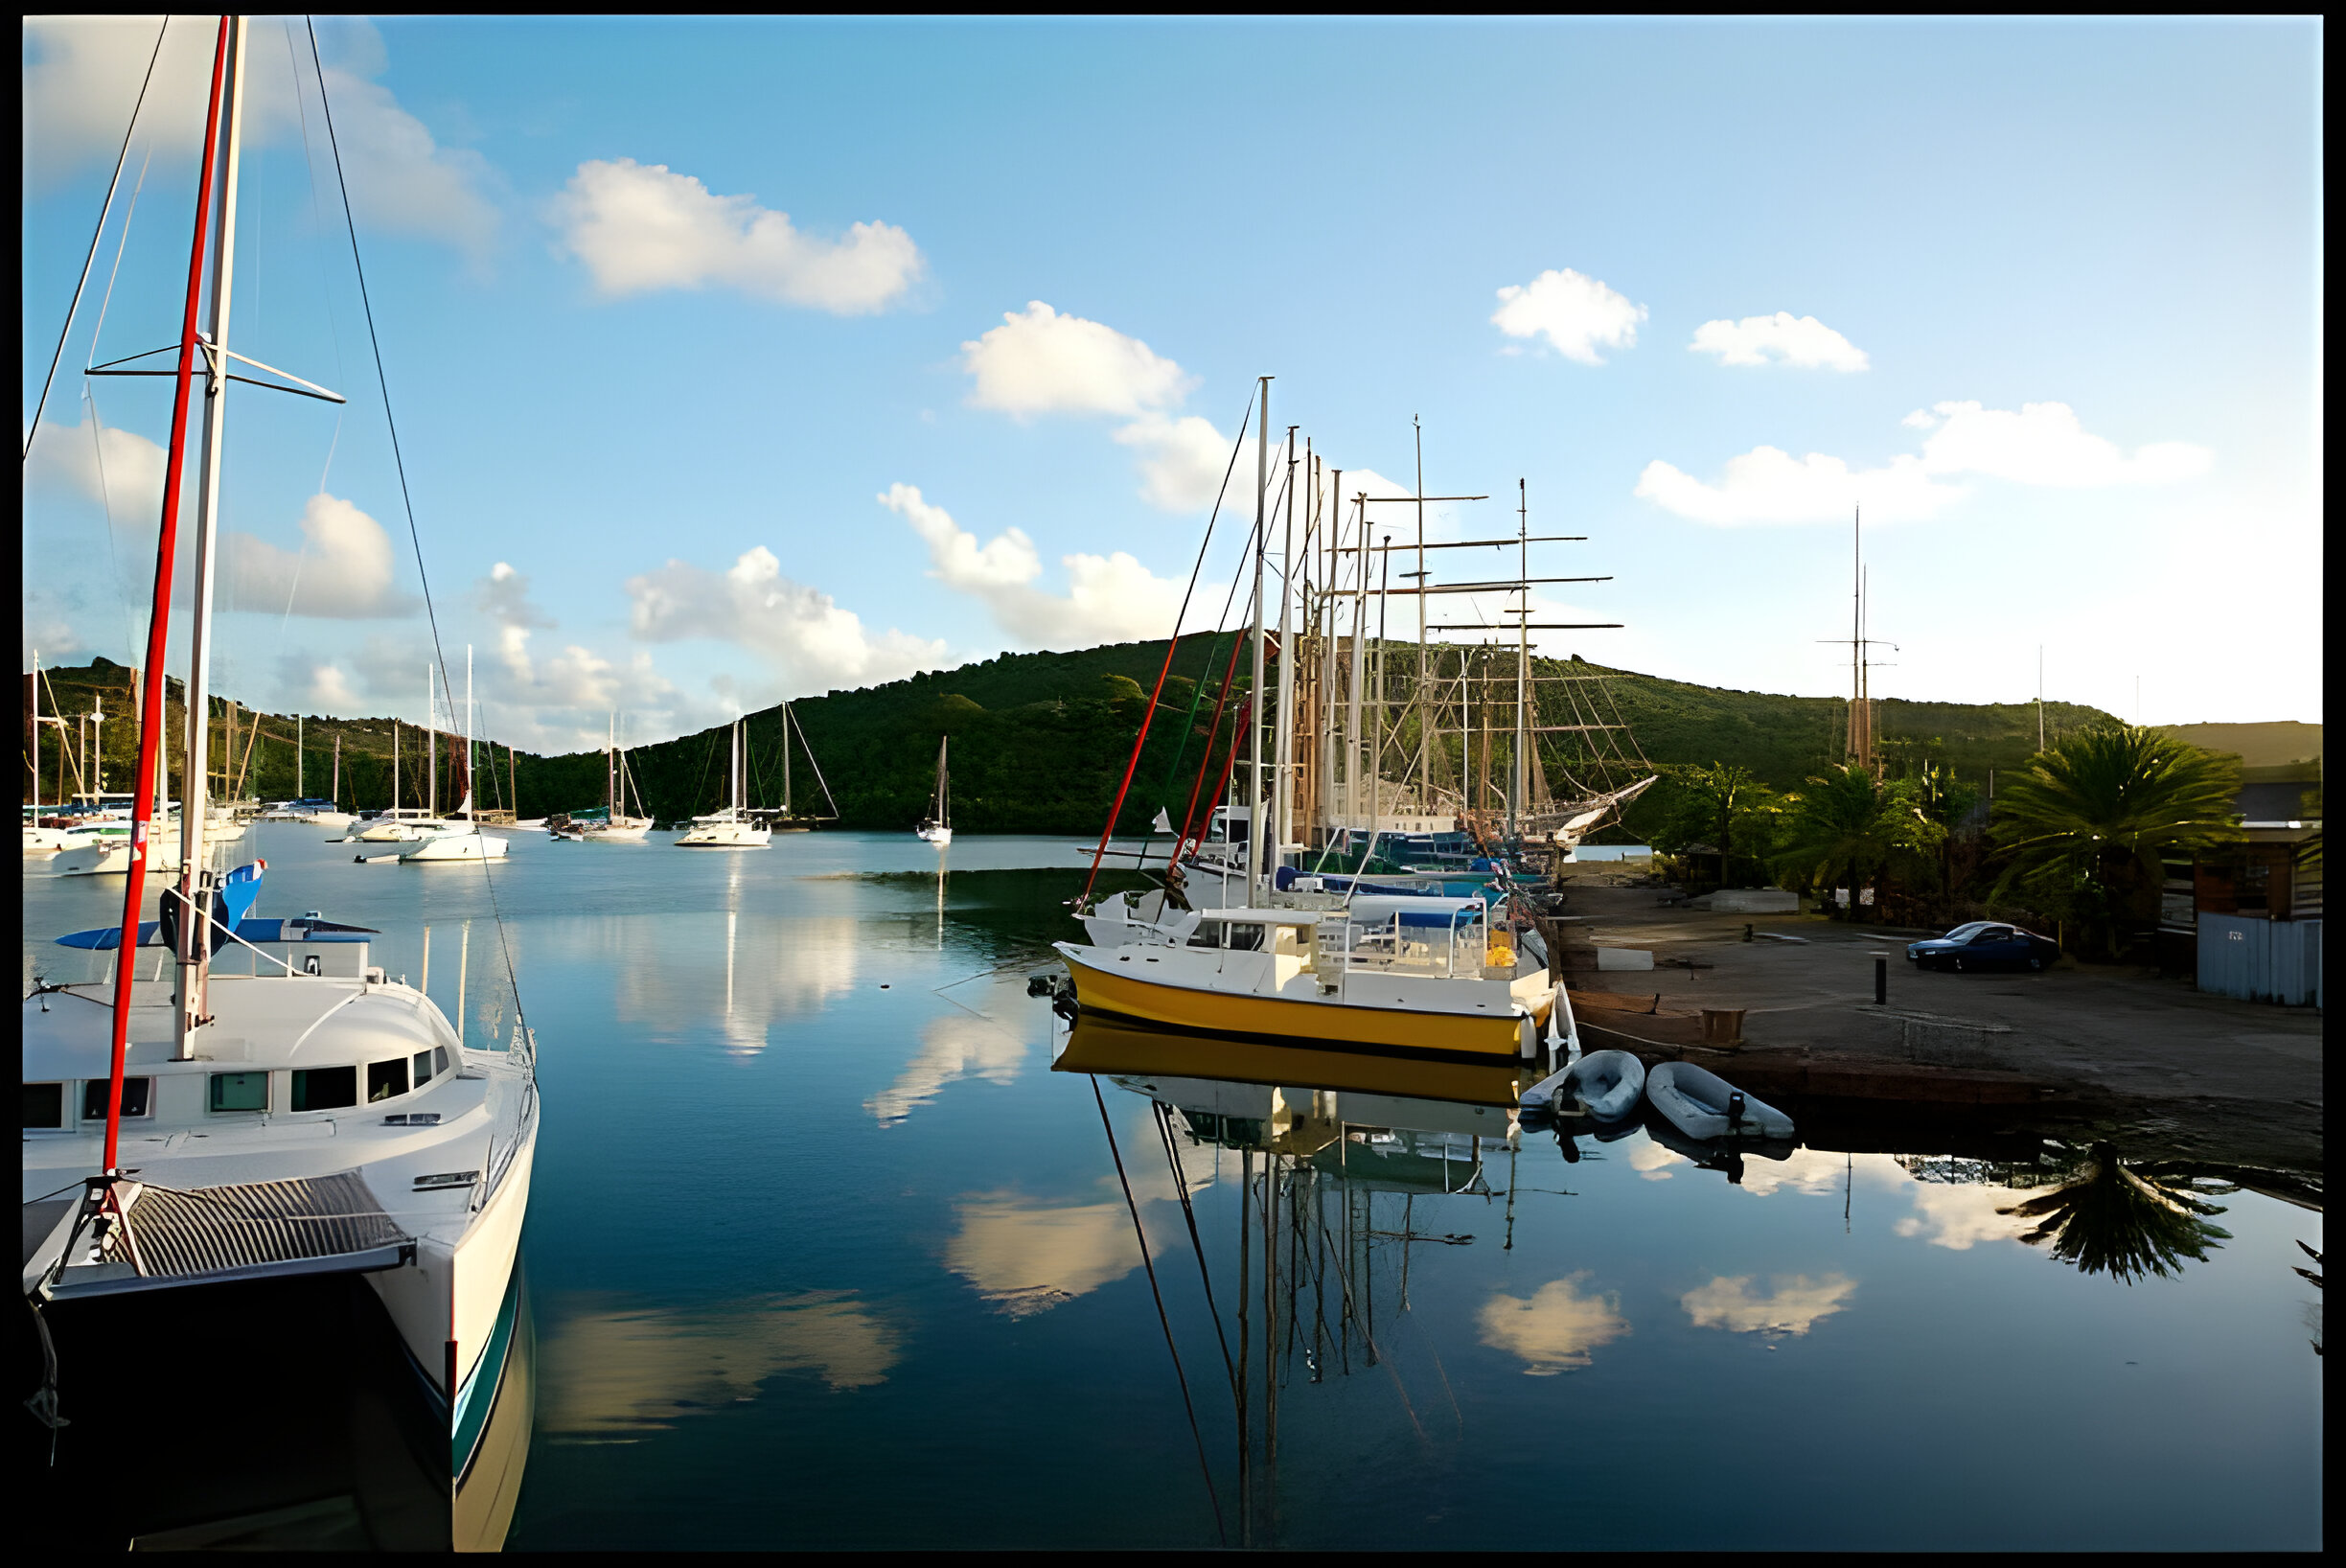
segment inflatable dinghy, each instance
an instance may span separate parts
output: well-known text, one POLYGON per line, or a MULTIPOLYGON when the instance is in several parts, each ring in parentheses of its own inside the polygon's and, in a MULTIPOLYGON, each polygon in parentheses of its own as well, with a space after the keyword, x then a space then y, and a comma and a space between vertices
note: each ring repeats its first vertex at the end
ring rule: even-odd
POLYGON ((1610 1122, 1626 1118, 1636 1111, 1648 1079, 1642 1062, 1630 1052, 1607 1049, 1588 1054, 1567 1070, 1558 1095, 1577 1099, 1594 1118, 1610 1122))
POLYGON ((1687 1137, 1703 1141, 1724 1140, 1782 1141, 1793 1138, 1793 1121, 1783 1113, 1738 1090, 1707 1070, 1688 1062, 1668 1062, 1655 1067, 1644 1082, 1645 1096, 1656 1111, 1687 1137))

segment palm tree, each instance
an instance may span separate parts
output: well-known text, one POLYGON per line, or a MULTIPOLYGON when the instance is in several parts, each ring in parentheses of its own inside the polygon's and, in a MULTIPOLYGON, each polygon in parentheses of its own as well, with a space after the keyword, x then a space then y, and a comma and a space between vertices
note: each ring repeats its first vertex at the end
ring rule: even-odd
POLYGON ((1992 836, 2012 853, 1993 896, 2022 885, 2049 904, 2068 907, 2080 915, 2088 946, 2114 955, 2117 934, 2145 913, 2144 905, 2157 890, 2162 854, 2195 851, 2241 837, 2235 808, 2242 772, 2238 759, 2191 747, 2154 730, 2111 721, 2072 733, 2036 755, 2026 772, 2008 780, 1996 802, 1992 836))
POLYGON ((2166 1279, 2179 1273, 2185 1260, 2204 1261, 2209 1248, 2230 1238, 2231 1234, 2208 1221, 2224 1208, 2205 1202, 2197 1192, 2226 1193, 2238 1189, 2230 1184, 2205 1181, 2150 1166, 2128 1169, 2108 1144, 2095 1144, 2059 1187, 1996 1211, 2041 1221, 2018 1239, 2033 1246, 2049 1242, 2052 1257, 2087 1274, 2105 1273, 2127 1284, 2152 1274, 2166 1279))
POLYGON ((1845 916, 1854 920, 1857 892, 1867 875, 1896 861, 1925 856, 1933 852, 1946 831, 1920 811, 1911 785, 1884 783, 1860 764, 1842 764, 1807 781, 1808 788, 1793 798, 1776 862, 1780 875, 1812 884, 1846 870, 1852 902, 1845 916))

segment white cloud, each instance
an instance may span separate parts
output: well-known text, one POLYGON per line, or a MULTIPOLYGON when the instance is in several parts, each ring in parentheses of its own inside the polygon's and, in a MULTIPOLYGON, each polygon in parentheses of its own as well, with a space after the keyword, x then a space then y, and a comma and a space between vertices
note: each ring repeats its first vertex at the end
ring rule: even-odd
POLYGON ((1033 586, 1044 568, 1031 539, 1015 525, 982 545, 943 509, 926 501, 918 488, 899 482, 876 498, 904 518, 929 547, 933 577, 984 602, 999 627, 1030 646, 1070 648, 1167 635, 1181 603, 1183 583, 1156 577, 1131 555, 1121 550, 1105 557, 1076 552, 1060 558, 1069 579, 1069 592, 1062 598, 1033 586))
POLYGON ((1764 1332, 1780 1335, 1805 1335, 1816 1322, 1840 1310, 1856 1282, 1835 1272, 1813 1280, 1806 1276, 1776 1277, 1769 1291, 1755 1293, 1751 1277, 1717 1278, 1680 1298, 1694 1326, 1717 1327, 1733 1332, 1764 1332))
MULTIPOLYGON (((1130 1212, 1120 1194, 1091 1204, 1052 1204, 1008 1191, 967 1196, 956 1205, 960 1228, 947 1243, 944 1261, 1006 1316, 1023 1317, 1038 1313, 1123 1278, 1142 1264, 1130 1212)), ((1149 1233, 1152 1253, 1162 1253, 1179 1227, 1164 1225, 1161 1214, 1149 1233)), ((1143 1199, 1144 1211, 1156 1206, 1143 1199)))
POLYGON ((632 627, 636 636, 656 642, 702 638, 733 642, 766 657, 786 682, 802 689, 868 684, 896 679, 943 662, 946 645, 891 630, 877 635, 867 633, 857 614, 837 605, 829 594, 785 578, 774 554, 760 544, 742 554, 731 567, 720 573, 673 558, 658 569, 628 579, 632 627))
POLYGON ((1637 324, 1647 318, 1647 308, 1633 303, 1599 281, 1569 268, 1546 270, 1527 285, 1505 287, 1496 291, 1501 304, 1490 319, 1507 336, 1520 339, 1545 338, 1555 351, 1576 361, 1595 365, 1604 362, 1597 351, 1599 347, 1625 349, 1635 345, 1637 324))
MULTIPOLYGON (((493 196, 501 182, 486 161, 469 150, 445 148, 373 78, 388 63, 380 35, 364 22, 338 22, 320 29, 334 63, 324 70, 356 218, 359 223, 448 241, 479 259, 494 239, 499 219, 493 196)), ((28 59, 23 71, 24 166, 28 179, 47 183, 117 152, 154 46, 158 17, 76 17, 27 21, 28 59)), ((201 143, 217 28, 206 19, 176 20, 162 50, 140 119, 141 143, 174 155, 191 155, 201 143)), ((248 46, 243 140, 256 147, 299 137, 302 128, 295 72, 310 73, 306 38, 288 55, 277 33, 287 22, 255 20, 248 46)))
POLYGON ((419 601, 394 588, 394 556, 389 537, 378 521, 347 500, 321 492, 308 501, 299 524, 306 541, 300 551, 288 551, 248 533, 227 530, 219 544, 219 578, 225 609, 328 618, 373 618, 414 614, 419 601))
POLYGON ((1659 459, 1645 466, 1635 493, 1677 516, 1711 524, 1842 521, 1861 503, 1869 520, 1890 522, 1926 519, 1969 494, 1962 479, 1976 476, 2042 487, 2083 488, 2176 482, 2203 474, 2213 464, 2207 448, 2174 441, 2144 445, 2129 456, 2106 439, 2085 432, 2073 409, 2058 403, 2025 404, 2017 412, 1986 408, 1978 402, 1945 402, 1907 416, 1905 426, 1931 431, 1920 454, 1899 454, 1878 470, 1854 470, 1845 459, 1813 452, 1798 460, 1781 449, 1765 445, 1728 460, 1719 483, 1706 483, 1659 459))
POLYGON ((906 230, 882 222, 855 222, 842 240, 822 240, 797 230, 787 214, 760 207, 750 195, 718 196, 693 176, 625 158, 584 162, 554 207, 564 245, 586 265, 600 292, 610 297, 664 289, 728 286, 754 296, 845 315, 875 312, 896 303, 922 274, 925 260, 906 230))
POLYGON ((1931 473, 1967 473, 2031 485, 2068 488, 2171 483, 2198 476, 2212 467, 2213 453, 2205 447, 2180 442, 2147 443, 2129 458, 2108 440, 2085 432, 2073 408, 2061 403, 2027 404, 2017 411, 1986 409, 1979 402, 1942 402, 1927 414, 1909 415, 1907 423, 1933 431, 1925 443, 1922 462, 1931 473))
POLYGON ((1786 311, 1768 315, 1708 321, 1696 329, 1690 351, 1715 354, 1723 365, 1760 365, 1774 361, 1801 368, 1821 368, 1849 373, 1869 369, 1869 357, 1841 334, 1813 316, 1796 317, 1786 311))
POLYGON ((1582 1272, 1545 1284, 1529 1300, 1496 1292, 1478 1313, 1481 1343, 1519 1356, 1527 1375, 1545 1376, 1590 1366, 1592 1350, 1630 1332, 1629 1325, 1620 1312, 1618 1294, 1582 1294, 1580 1284, 1590 1277, 1582 1272))
POLYGON ((501 187, 501 179, 482 155, 472 150, 441 146, 421 121, 402 107, 389 89, 331 66, 324 72, 355 219, 364 226, 445 241, 482 262, 497 237, 501 217, 492 197, 501 187))
MULTIPOLYGON (((84 644, 69 624, 60 617, 34 612, 29 602, 26 613, 20 624, 22 658, 28 669, 36 652, 46 663, 53 664, 85 650, 84 644)), ((45 711, 48 700, 45 692, 42 701, 45 711)))
POLYGON ((351 684, 351 677, 331 659, 320 659, 306 652, 282 656, 277 661, 280 699, 299 712, 358 716, 365 711, 364 703, 351 684))
POLYGON ((88 416, 72 427, 45 422, 25 467, 28 486, 69 489, 103 504, 117 524, 153 526, 159 519, 167 454, 164 447, 132 431, 93 424, 88 416))
POLYGON ((1883 522, 1919 520, 1930 518, 1966 494, 1960 486, 1935 481, 1917 456, 1901 455, 1880 470, 1857 471, 1844 459, 1812 452, 1801 460, 1770 445, 1729 459, 1719 483, 1708 485, 1661 459, 1647 464, 1634 493, 1681 518, 1719 525, 1848 519, 1853 507, 1862 504, 1869 520, 1883 522))
POLYGON ((1131 416, 1178 404, 1194 384, 1174 361, 1159 357, 1143 343, 1096 321, 1058 312, 1042 301, 1031 301, 1024 312, 1005 313, 1003 324, 962 345, 963 364, 976 382, 969 400, 972 405, 1024 417, 1051 412, 1092 413, 1131 416))
POLYGON ((1161 510, 1175 512, 1208 512, 1220 497, 1225 513, 1252 515, 1253 468, 1230 462, 1232 443, 1203 417, 1191 415, 1175 418, 1151 413, 1115 431, 1113 440, 1138 450, 1142 497, 1161 510), (1236 470, 1248 468, 1243 477, 1236 470))

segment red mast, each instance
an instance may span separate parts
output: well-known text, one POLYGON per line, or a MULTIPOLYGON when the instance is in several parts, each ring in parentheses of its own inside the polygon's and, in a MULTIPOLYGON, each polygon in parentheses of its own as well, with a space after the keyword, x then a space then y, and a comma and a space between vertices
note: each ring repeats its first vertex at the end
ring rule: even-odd
POLYGON ((129 1014, 147 870, 150 822, 158 806, 155 792, 155 766, 162 743, 167 680, 164 671, 175 543, 188 423, 197 365, 205 348, 198 327, 205 243, 216 174, 216 156, 231 20, 222 15, 216 46, 177 368, 142 701, 139 762, 135 781, 130 853, 113 1002, 110 1082, 104 1156, 104 1175, 119 1175, 118 1150, 129 1014))

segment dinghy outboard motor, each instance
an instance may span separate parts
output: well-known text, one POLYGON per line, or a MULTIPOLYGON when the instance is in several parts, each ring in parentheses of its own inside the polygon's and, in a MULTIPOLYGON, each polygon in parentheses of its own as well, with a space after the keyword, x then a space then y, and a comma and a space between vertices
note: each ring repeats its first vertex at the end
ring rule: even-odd
POLYGON ((1728 1097, 1727 1117, 1731 1129, 1738 1126, 1743 1118, 1746 1098, 1740 1091, 1732 1091, 1728 1097))

